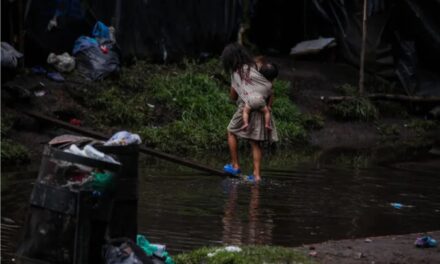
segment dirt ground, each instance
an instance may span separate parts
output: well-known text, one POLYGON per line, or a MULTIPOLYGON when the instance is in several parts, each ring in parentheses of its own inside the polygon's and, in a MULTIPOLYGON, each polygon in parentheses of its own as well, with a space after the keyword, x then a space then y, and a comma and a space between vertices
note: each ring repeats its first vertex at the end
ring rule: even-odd
POLYGON ((440 231, 435 231, 422 234, 417 233, 413 234, 387 236, 331 241, 318 244, 305 245, 297 249, 304 252, 313 258, 319 263, 328 264, 383 264, 408 264, 425 263, 429 264, 440 263, 440 247, 430 248, 417 248, 414 244, 416 238, 427 234, 438 240, 440 237, 440 231))

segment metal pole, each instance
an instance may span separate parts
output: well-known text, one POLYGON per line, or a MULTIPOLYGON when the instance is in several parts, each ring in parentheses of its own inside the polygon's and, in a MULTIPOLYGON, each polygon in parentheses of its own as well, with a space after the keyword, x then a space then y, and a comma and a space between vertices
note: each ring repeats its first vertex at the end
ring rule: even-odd
POLYGON ((359 76, 360 74, 359 85, 359 94, 363 96, 364 90, 364 79, 365 49, 366 44, 367 28, 367 4, 368 0, 364 0, 363 11, 363 20, 362 35, 362 39, 360 63, 360 71, 359 76))

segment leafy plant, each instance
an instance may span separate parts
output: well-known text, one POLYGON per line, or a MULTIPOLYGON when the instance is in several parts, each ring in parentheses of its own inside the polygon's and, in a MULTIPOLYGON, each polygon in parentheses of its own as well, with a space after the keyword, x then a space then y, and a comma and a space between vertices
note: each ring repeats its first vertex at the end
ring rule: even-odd
POLYGON ((331 106, 330 108, 332 112, 335 117, 344 120, 352 120, 371 121, 377 119, 378 115, 378 112, 376 108, 368 98, 362 97, 355 97, 351 100, 346 100, 337 104, 331 106))
POLYGON ((29 161, 29 152, 27 148, 20 144, 13 141, 9 139, 6 139, 2 137, 1 142, 1 162, 4 164, 18 164, 20 163, 29 161))

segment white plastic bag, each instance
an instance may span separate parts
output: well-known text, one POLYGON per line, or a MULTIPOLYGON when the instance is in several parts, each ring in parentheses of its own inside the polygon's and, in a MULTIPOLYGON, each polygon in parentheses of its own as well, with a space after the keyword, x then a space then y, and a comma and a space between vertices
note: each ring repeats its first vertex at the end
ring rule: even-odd
POLYGON ((140 144, 142 143, 141 139, 138 134, 133 134, 129 132, 125 131, 120 131, 113 135, 108 141, 103 144, 106 146, 122 146, 134 144, 140 144))
POLYGON ((75 67, 75 58, 71 56, 67 53, 66 52, 60 55, 57 55, 53 53, 50 53, 47 59, 47 63, 48 63, 52 65, 60 72, 68 72, 72 71, 75 67))
POLYGON ((24 56, 22 54, 16 50, 15 49, 14 47, 9 44, 5 42, 1 42, 1 67, 12 68, 16 68, 18 63, 18 59, 24 56))

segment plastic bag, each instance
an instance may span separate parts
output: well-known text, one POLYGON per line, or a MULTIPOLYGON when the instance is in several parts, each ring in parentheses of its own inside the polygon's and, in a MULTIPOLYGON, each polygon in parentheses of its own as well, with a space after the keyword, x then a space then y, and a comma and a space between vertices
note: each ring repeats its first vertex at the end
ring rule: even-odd
POLYGON ((75 55, 79 52, 83 50, 85 50, 91 47, 97 47, 99 46, 98 41, 94 38, 89 37, 85 36, 82 36, 75 40, 74 46, 72 52, 73 55, 75 55))
POLYGON ((108 27, 103 23, 99 21, 95 24, 95 25, 93 29, 92 36, 99 39, 110 39, 110 31, 108 27))
POLYGON ((141 139, 138 134, 133 134, 129 132, 125 131, 120 131, 113 135, 108 141, 103 144, 106 146, 121 146, 135 144, 140 144, 142 143, 141 139))
POLYGON ((108 42, 100 43, 100 45, 105 45, 109 48, 108 53, 103 53, 99 46, 91 46, 85 49, 80 50, 76 55, 76 59, 77 67, 78 72, 86 78, 90 80, 101 80, 113 73, 119 72, 120 68, 120 64, 119 53, 114 45, 109 41, 108 42))
POLYGON ((132 241, 128 239, 115 239, 110 243, 103 247, 103 256, 106 264, 153 264, 153 261, 148 257, 146 255, 141 248, 132 241))
POLYGON ((52 65, 60 72, 68 72, 72 71, 75 67, 75 58, 71 56, 66 52, 60 55, 57 55, 53 53, 50 53, 47 59, 47 63, 52 65))
POLYGON ((22 54, 16 50, 15 49, 14 47, 9 44, 5 42, 1 42, 1 67, 12 68, 16 68, 18 63, 18 59, 24 56, 22 54))

